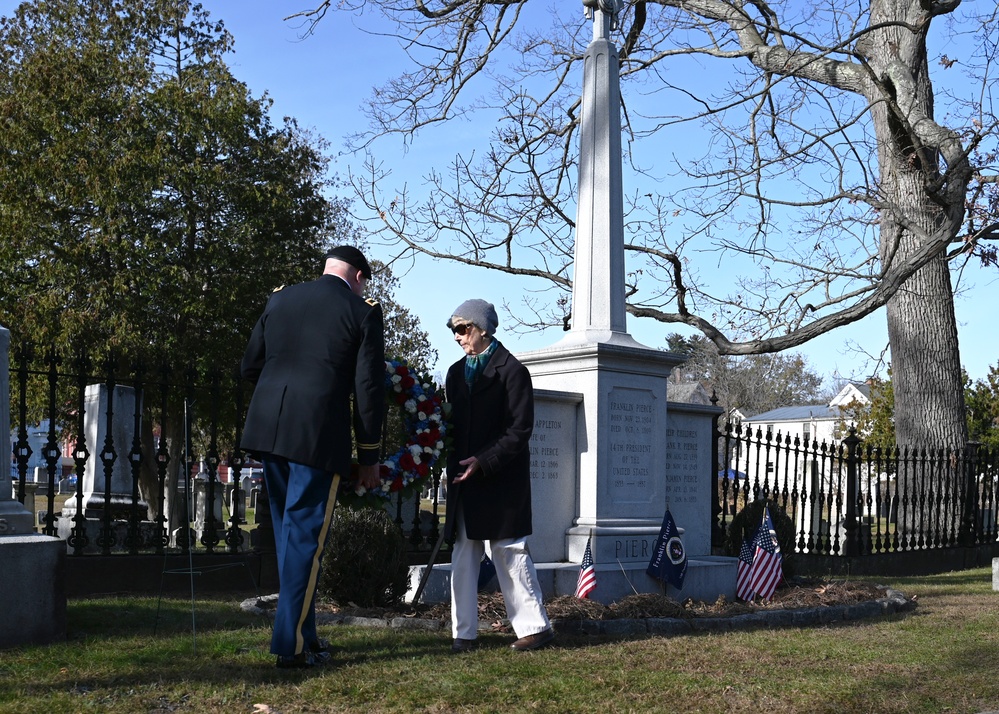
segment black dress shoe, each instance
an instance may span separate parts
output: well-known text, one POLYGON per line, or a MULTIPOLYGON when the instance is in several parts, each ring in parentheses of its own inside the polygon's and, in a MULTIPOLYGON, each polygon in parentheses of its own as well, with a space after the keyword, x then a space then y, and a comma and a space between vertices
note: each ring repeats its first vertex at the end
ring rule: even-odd
POLYGON ((549 628, 541 632, 523 637, 510 644, 512 649, 520 651, 529 651, 539 649, 551 643, 555 636, 552 629, 549 628))
POLYGON ((330 652, 330 644, 328 640, 324 638, 319 638, 318 641, 314 642, 310 644, 308 649, 312 652, 330 652))
POLYGON ((332 660, 332 656, 327 652, 304 651, 294 656, 278 656, 276 664, 277 668, 303 668, 320 667, 329 664, 332 660))
POLYGON ((478 645, 477 640, 470 639, 457 638, 453 640, 451 651, 454 654, 460 654, 470 652, 477 648, 478 645))

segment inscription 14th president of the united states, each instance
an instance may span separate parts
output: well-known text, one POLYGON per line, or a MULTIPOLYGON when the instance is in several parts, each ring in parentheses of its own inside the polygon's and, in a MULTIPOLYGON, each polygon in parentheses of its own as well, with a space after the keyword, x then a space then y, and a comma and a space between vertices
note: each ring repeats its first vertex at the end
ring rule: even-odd
POLYGON ((615 503, 647 503, 654 489, 653 484, 654 437, 656 430, 656 407, 653 395, 649 390, 617 388, 611 390, 609 397, 609 429, 608 440, 610 452, 610 494, 615 503))

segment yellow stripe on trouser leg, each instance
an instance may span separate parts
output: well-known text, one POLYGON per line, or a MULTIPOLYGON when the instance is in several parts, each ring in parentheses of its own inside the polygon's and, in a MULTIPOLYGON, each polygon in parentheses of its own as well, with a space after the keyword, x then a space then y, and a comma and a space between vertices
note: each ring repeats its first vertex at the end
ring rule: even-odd
POLYGON ((338 487, 341 479, 340 474, 334 474, 325 514, 323 527, 320 532, 317 550, 313 559, 309 580, 305 592, 302 609, 296 629, 296 652, 302 652, 304 648, 304 642, 302 634, 303 625, 308 615, 313 599, 318 580, 321 558, 324 551, 328 533, 331 524, 332 516, 336 503, 338 487))

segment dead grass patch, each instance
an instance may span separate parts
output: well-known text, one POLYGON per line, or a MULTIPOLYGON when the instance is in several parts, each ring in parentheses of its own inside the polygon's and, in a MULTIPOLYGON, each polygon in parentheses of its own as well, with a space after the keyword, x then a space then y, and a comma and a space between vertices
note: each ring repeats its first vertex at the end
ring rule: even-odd
MULTIPOLYGON (((729 600, 722 595, 713 604, 689 599, 682 602, 659 594, 634 594, 608 605, 567 595, 555 597, 545 603, 550 618, 557 620, 599 620, 665 618, 727 617, 766 610, 798 609, 846 605, 885 598, 885 588, 871 583, 858 581, 828 581, 796 579, 793 583, 779 588, 770 602, 746 602, 729 600)), ((318 607, 329 613, 386 619, 400 617, 450 621, 450 603, 403 605, 385 608, 362 608, 349 603, 342 606, 335 603, 327 603, 318 607)), ((494 629, 501 629, 506 616, 502 595, 498 593, 481 593, 479 597, 479 621, 494 623, 494 629)))

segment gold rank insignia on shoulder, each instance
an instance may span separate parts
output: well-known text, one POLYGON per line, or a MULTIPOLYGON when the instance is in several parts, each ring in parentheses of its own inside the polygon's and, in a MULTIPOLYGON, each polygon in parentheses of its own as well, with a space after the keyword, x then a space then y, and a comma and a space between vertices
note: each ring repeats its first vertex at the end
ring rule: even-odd
POLYGON ((366 298, 366 303, 373 307, 379 305, 378 301, 375 300, 371 298, 366 298))
POLYGON ((282 290, 285 286, 283 284, 279 286, 275 288, 274 288, 272 292, 277 292, 282 290))

